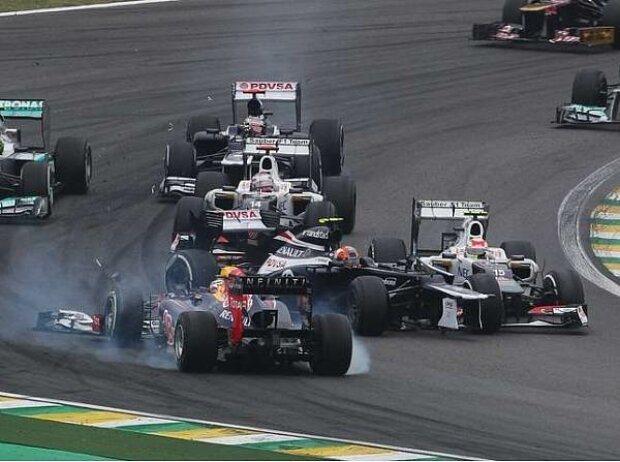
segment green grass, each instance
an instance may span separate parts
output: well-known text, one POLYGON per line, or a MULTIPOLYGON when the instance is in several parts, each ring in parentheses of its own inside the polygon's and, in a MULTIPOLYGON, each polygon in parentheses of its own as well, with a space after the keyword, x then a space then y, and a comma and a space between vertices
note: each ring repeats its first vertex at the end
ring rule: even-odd
POLYGON ((0 0, 0 12, 15 11, 36 9, 69 6, 86 5, 104 3, 120 3, 127 0, 0 0))
POLYGON ((0 414, 0 442, 11 444, 42 448, 123 460, 313 460, 311 458, 248 448, 221 445, 170 438, 126 431, 66 424, 4 414, 0 414))

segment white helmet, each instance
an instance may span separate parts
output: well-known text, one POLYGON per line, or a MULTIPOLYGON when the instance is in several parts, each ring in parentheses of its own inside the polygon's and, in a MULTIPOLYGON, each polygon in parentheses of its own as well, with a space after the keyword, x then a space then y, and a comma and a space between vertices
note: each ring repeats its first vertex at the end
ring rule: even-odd
POLYGON ((269 173, 265 172, 262 172, 255 174, 251 181, 251 190, 261 192, 273 192, 275 187, 275 183, 272 177, 269 173))

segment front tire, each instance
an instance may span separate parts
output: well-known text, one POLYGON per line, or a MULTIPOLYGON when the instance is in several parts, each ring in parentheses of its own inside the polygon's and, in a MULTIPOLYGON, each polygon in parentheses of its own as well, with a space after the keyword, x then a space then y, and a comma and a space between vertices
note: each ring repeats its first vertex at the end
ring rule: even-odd
POLYGON ((311 369, 315 374, 323 376, 341 376, 347 373, 350 366, 352 355, 352 336, 351 327, 347 318, 343 315, 332 313, 326 314, 317 314, 312 317, 312 323, 314 331, 314 347, 310 362, 311 369))
POLYGON ((140 339, 142 334, 144 315, 144 305, 142 295, 138 289, 115 282, 107 294, 104 306, 104 334, 121 347, 127 347, 136 344, 140 339))
POLYGON ((582 305, 585 301, 583 286, 581 279, 574 271, 567 269, 563 270, 552 270, 543 277, 543 288, 549 299, 549 303, 561 305, 582 305))
POLYGON ((489 299, 475 300, 464 303, 465 313, 465 324, 475 332, 485 334, 491 334, 495 333, 500 329, 504 315, 504 309, 502 295, 497 281, 494 276, 484 273, 470 275, 465 282, 465 286, 479 293, 490 295, 489 299))
POLYGON ((54 193, 51 167, 48 162, 28 162, 22 166, 21 175, 21 181, 22 185, 21 192, 23 196, 36 196, 47 199, 47 216, 52 215, 52 210, 54 198, 54 193))
POLYGON ((607 103, 608 89, 607 81, 604 73, 599 70, 585 69, 577 72, 573 82, 571 103, 574 104, 589 106, 606 107, 607 103))
POLYGON ((602 21, 602 25, 606 26, 610 26, 615 28, 615 35, 614 48, 620 48, 620 0, 609 0, 604 7, 602 21))
POLYGON ((389 311, 389 299, 388 294, 382 279, 376 276, 359 276, 353 280, 349 286, 348 303, 348 311, 349 317, 352 327, 356 334, 363 336, 380 336, 385 330, 387 323, 389 311))
POLYGON ((306 228, 318 226, 322 226, 321 219, 324 218, 333 218, 338 217, 335 205, 329 201, 323 201, 319 202, 310 202, 307 206, 304 217, 304 225, 306 228))
POLYGON ((221 172, 205 171, 199 173, 196 180, 194 196, 204 199, 207 193, 215 189, 219 189, 230 183, 228 176, 224 173, 221 172))
POLYGON ((196 156, 192 145, 181 141, 177 141, 167 146, 165 162, 165 176, 169 177, 194 178, 196 174, 196 156))
POLYGON ((502 14, 502 21, 506 23, 515 24, 522 24, 522 13, 520 10, 521 7, 527 4, 527 0, 505 0, 503 7, 502 14))
POLYGON ((387 237, 376 237, 371 240, 371 243, 368 249, 368 256, 378 263, 397 263, 407 258, 406 244, 402 239, 387 237))
POLYGON ((334 204, 339 217, 343 219, 341 229, 344 234, 350 234, 353 230, 355 226, 356 216, 356 186, 354 181, 350 178, 346 176, 333 176, 323 178, 323 192, 326 198, 334 204))
POLYGON ((216 319, 213 313, 205 311, 186 311, 180 314, 175 330, 174 348, 178 369, 182 372, 210 372, 217 363, 218 349, 218 327, 216 319))
POLYGON ((533 260, 535 263, 536 259, 536 251, 534 246, 531 242, 527 241, 505 241, 500 244, 500 248, 503 249, 508 259, 514 256, 523 256, 524 258, 533 260))

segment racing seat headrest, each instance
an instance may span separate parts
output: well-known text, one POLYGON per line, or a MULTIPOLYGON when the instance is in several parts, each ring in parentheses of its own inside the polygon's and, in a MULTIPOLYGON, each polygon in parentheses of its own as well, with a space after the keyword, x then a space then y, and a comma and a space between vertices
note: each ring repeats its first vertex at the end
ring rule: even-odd
POLYGON ((467 241, 474 239, 484 239, 485 232, 483 224, 477 220, 473 220, 466 224, 466 233, 467 241))
POLYGON ((270 155, 266 155, 260 159, 259 165, 259 169, 258 173, 269 173, 274 180, 280 180, 278 165, 275 157, 270 155))

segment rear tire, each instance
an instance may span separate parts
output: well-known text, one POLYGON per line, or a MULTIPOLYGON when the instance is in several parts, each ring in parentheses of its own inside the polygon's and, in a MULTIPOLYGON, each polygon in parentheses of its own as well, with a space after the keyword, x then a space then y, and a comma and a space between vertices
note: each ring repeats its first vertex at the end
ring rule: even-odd
POLYGON ((520 255, 527 259, 532 259, 530 260, 536 261, 536 251, 534 246, 531 242, 527 241, 505 241, 500 244, 500 248, 503 249, 507 257, 510 258, 514 256, 520 255))
POLYGON ((165 176, 168 177, 194 178, 196 174, 196 156, 192 145, 181 141, 176 141, 169 145, 168 144, 165 161, 165 176))
POLYGON ((136 344, 141 338, 143 326, 144 314, 144 307, 142 295, 138 289, 115 282, 107 294, 104 309, 104 334, 121 347, 127 347, 136 344))
POLYGON ((556 303, 560 305, 579 305, 584 304, 585 300, 582 282, 579 276, 572 270, 567 269, 563 270, 552 270, 543 277, 543 286, 545 293, 549 293, 550 303, 556 303))
POLYGON ((350 366, 352 354, 352 336, 351 327, 347 318, 343 315, 332 313, 326 314, 317 314, 312 317, 312 321, 314 332, 315 347, 310 362, 310 366, 315 374, 323 376, 341 376, 347 373, 350 366))
POLYGON ((368 256, 378 263, 396 263, 407 258, 407 251, 405 242, 401 239, 388 237, 376 237, 371 240, 371 243, 368 249, 368 256))
POLYGON ((201 249, 185 249, 173 253, 166 263, 164 279, 165 289, 167 293, 173 293, 177 295, 184 295, 201 287, 208 287, 217 277, 219 273, 219 267, 217 262, 213 255, 209 252, 201 249))
POLYGON ((193 141, 194 135, 198 132, 210 130, 215 130, 220 131, 221 127, 220 122, 218 118, 210 115, 206 115, 202 115, 194 116, 189 119, 186 131, 186 141, 191 144, 193 141))
POLYGON ((340 121, 333 119, 317 119, 312 122, 310 126, 309 133, 310 137, 318 148, 321 155, 321 165, 324 176, 337 176, 341 174, 344 161, 344 152, 343 148, 344 142, 344 130, 340 121))
POLYGON ((92 150, 87 140, 82 138, 68 137, 64 137, 57 141, 54 153, 56 178, 63 186, 65 191, 70 193, 81 194, 87 193, 89 188, 92 177, 92 150))
POLYGON ((464 284, 471 289, 483 294, 491 295, 491 297, 483 300, 476 300, 464 303, 465 313, 465 324, 475 332, 485 334, 491 334, 495 333, 500 329, 504 316, 504 309, 502 297, 498 282, 493 275, 483 273, 470 275, 464 284))
POLYGON ((615 28, 615 35, 614 48, 620 48, 620 0, 609 0, 605 6, 603 10, 602 25, 606 26, 610 26, 615 28))
POLYGON ((205 311, 185 311, 180 314, 175 330, 174 348, 178 369, 183 372, 210 372, 217 363, 218 351, 218 327, 216 319, 213 313, 205 311))
POLYGON ((322 201, 320 202, 310 202, 307 206, 304 218, 304 225, 306 228, 318 226, 321 226, 320 219, 323 218, 329 218, 338 217, 337 211, 335 205, 329 201, 322 201))
POLYGON ((197 177, 195 187, 195 196, 203 199, 210 190, 222 188, 225 185, 229 185, 229 179, 227 175, 221 172, 206 171, 204 172, 200 172, 197 177))
POLYGON ((505 0, 503 7, 502 14, 502 21, 506 23, 515 24, 522 24, 522 13, 520 10, 521 7, 527 4, 527 0, 505 0))
POLYGON ((589 106, 606 107, 607 103, 608 89, 607 81, 604 73, 599 70, 585 69, 577 72, 573 82, 571 103, 574 104, 589 106))
POLYGON ((356 216, 356 187, 355 183, 350 177, 344 176, 333 176, 323 178, 323 193, 325 197, 335 205, 339 217, 343 218, 341 225, 341 229, 344 234, 350 234, 353 230, 355 226, 356 216))
POLYGON ((380 336, 384 331, 387 325, 389 310, 389 299, 388 294, 382 279, 376 276, 359 276, 353 280, 349 286, 348 303, 348 311, 349 317, 352 327, 356 334, 363 336, 380 336))

